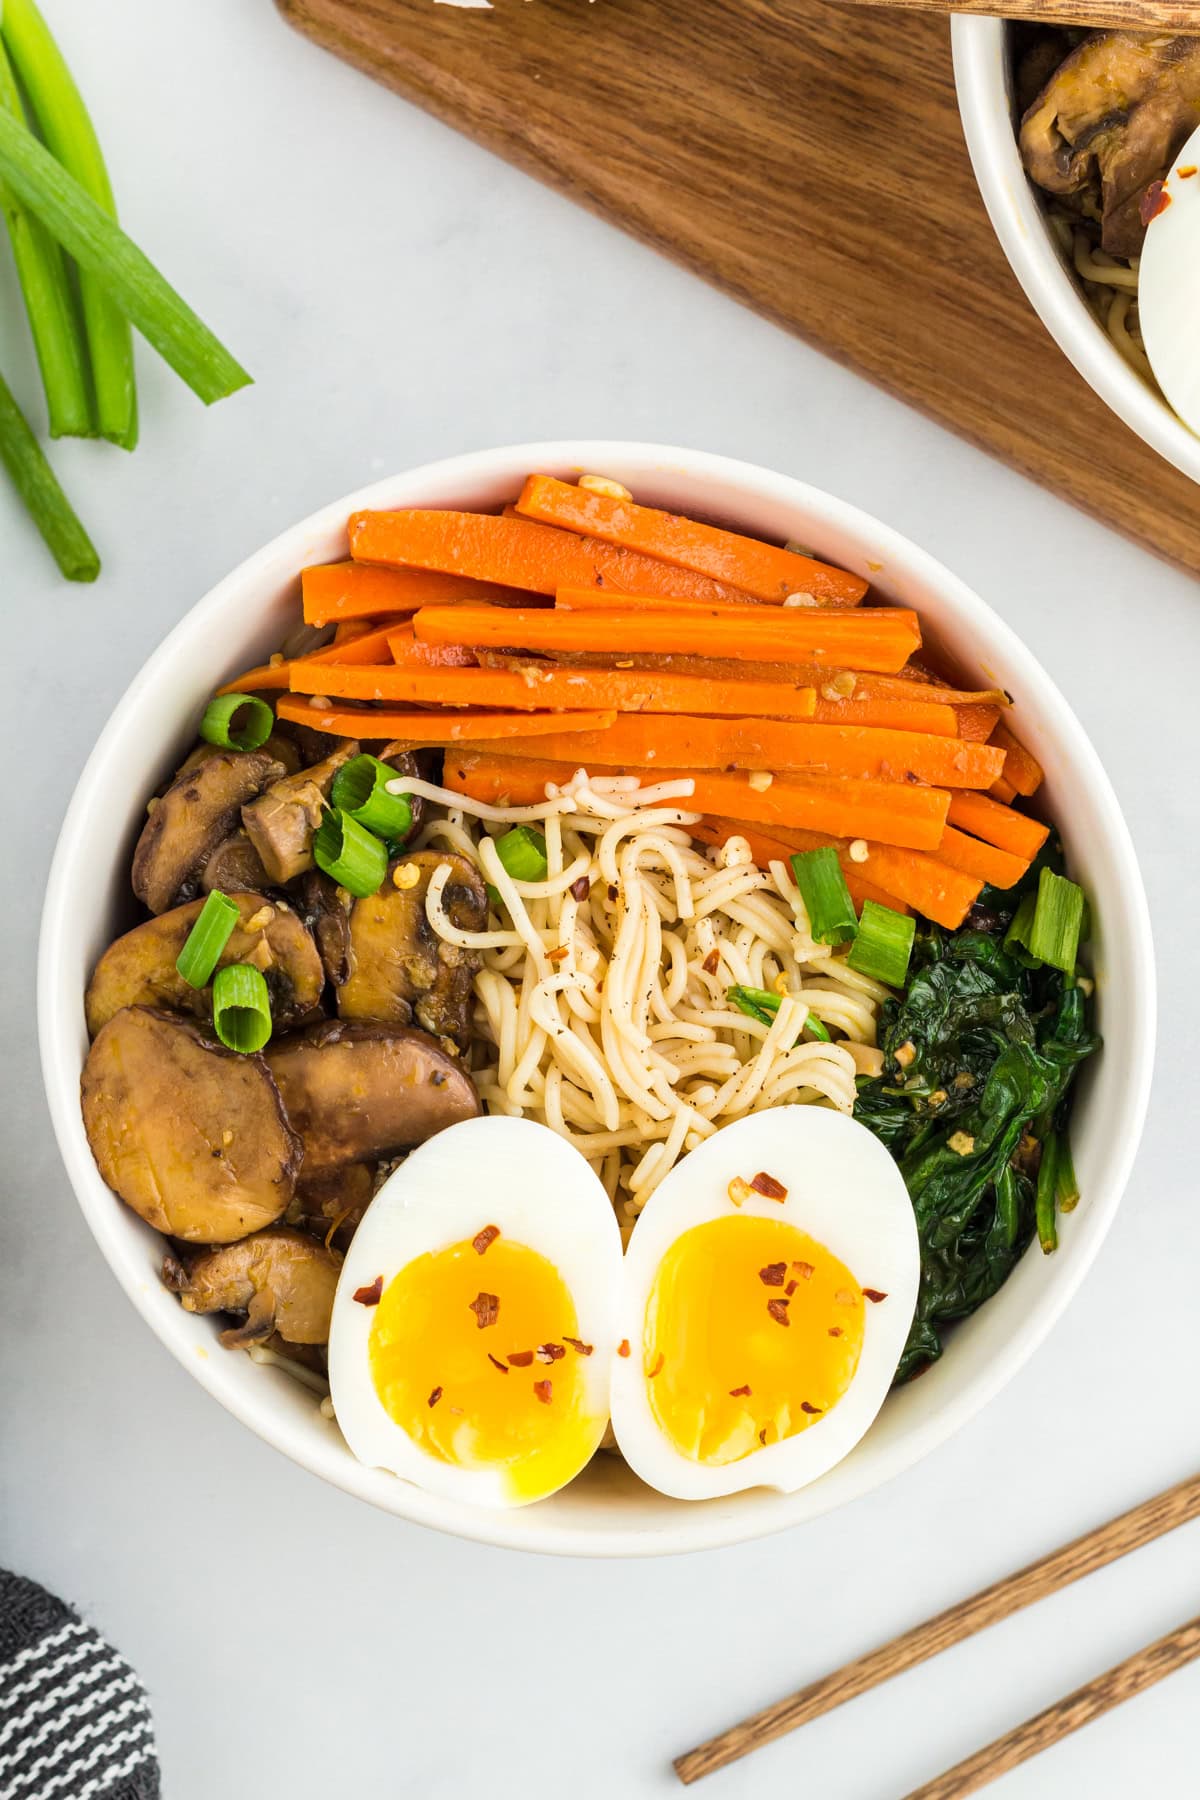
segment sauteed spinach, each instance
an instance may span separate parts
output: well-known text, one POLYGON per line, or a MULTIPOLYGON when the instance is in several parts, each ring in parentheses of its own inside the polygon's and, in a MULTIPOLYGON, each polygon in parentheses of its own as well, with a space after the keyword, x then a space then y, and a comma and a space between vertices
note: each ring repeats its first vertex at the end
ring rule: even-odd
POLYGON ((1042 866, 1062 870, 1061 849, 1053 839, 1021 884, 1010 891, 985 889, 963 928, 952 933, 932 924, 918 925, 905 991, 885 1004, 881 1024, 882 1076, 860 1080, 855 1114, 889 1149, 902 1169, 916 1213, 921 1251, 921 1279, 916 1314, 896 1379, 907 1380, 941 1355, 943 1325, 973 1312, 999 1289, 1036 1231, 1046 1251, 1055 1248, 1055 1210, 1069 1210, 1076 1197, 1067 1129, 1071 1084, 1078 1066, 1100 1043, 1090 1026, 1089 985, 1031 957, 1010 928, 1025 896, 1036 892, 1042 866))

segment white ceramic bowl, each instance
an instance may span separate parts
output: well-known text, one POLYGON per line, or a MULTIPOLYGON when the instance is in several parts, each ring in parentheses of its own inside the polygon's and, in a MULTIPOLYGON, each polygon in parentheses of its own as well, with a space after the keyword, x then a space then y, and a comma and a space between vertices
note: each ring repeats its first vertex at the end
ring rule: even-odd
POLYGON ((1157 391, 1145 383, 1125 361, 1089 307, 1074 274, 1044 216, 1041 199, 1025 175, 1017 140, 1005 21, 956 14, 952 22, 954 68, 960 114, 977 182, 1001 246, 1028 298, 1057 343, 1091 387, 1132 430, 1182 472, 1200 483, 1200 439, 1187 428, 1157 391))
POLYGON ((1101 763, 1063 699, 1029 653, 986 605, 929 556, 852 507, 784 476, 717 456, 621 442, 566 442, 489 450, 398 475, 331 505, 277 538, 198 602, 150 659, 118 705, 87 763, 66 816, 48 884, 40 945, 39 1022, 45 1082, 58 1140, 76 1195, 105 1258, 149 1326, 195 1378, 260 1437, 328 1481, 401 1517, 499 1545, 578 1555, 658 1554, 732 1543, 793 1525, 860 1495, 914 1462, 971 1417, 1033 1353, 1080 1283, 1114 1215, 1141 1131, 1153 1060, 1154 972, 1147 906, 1130 839, 1101 763), (999 1295, 956 1332, 946 1355, 924 1378, 893 1395, 865 1441, 828 1476, 793 1496, 760 1491, 688 1506, 641 1487, 616 1459, 603 1456, 562 1494, 529 1509, 492 1513, 439 1499, 356 1462, 308 1393, 283 1374, 218 1347, 213 1321, 185 1313, 157 1279, 163 1241, 112 1195, 95 1168, 81 1123, 77 1090, 87 1044, 82 1003, 86 980, 99 953, 134 917, 129 887, 130 852, 149 794, 192 741, 201 708, 219 681, 274 649, 296 623, 299 569, 346 554, 346 517, 355 508, 413 505, 494 507, 513 495, 530 469, 570 475, 585 467, 616 476, 647 501, 713 516, 771 538, 799 537, 833 561, 869 576, 892 599, 919 607, 928 640, 959 653, 967 672, 1018 695, 1021 734, 1046 767, 1048 804, 1061 827, 1072 868, 1090 891, 1101 934, 1097 949, 1099 1022, 1113 1048, 1089 1064, 1078 1097, 1074 1150, 1084 1196, 1053 1259, 1028 1254, 999 1295))

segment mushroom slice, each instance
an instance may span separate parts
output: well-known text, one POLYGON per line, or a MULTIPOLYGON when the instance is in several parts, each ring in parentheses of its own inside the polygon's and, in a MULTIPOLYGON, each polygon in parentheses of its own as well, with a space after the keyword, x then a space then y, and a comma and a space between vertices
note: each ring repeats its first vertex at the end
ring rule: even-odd
POLYGON ((1059 66, 1021 122, 1020 143, 1026 171, 1038 186, 1071 202, 1079 212, 1102 221, 1101 244, 1108 254, 1128 258, 1139 253, 1145 234, 1140 208, 1147 186, 1166 175, 1175 153, 1200 122, 1200 38, 1114 31, 1090 34, 1059 66))
POLYGON ((264 1058, 228 1051, 196 1022, 135 1005, 118 1013, 99 1031, 85 1064, 80 1088, 85 1129, 102 1179, 152 1227, 186 1241, 215 1244, 234 1241, 277 1220, 292 1199, 301 1149, 264 1058))
POLYGON ((242 823, 272 883, 283 885, 313 867, 312 841, 327 805, 330 789, 338 769, 359 751, 357 743, 350 741, 322 761, 273 783, 261 796, 242 808, 242 823))
MULTIPOLYGON (((278 732, 272 732, 260 747, 260 751, 282 764, 286 774, 296 773, 302 766, 302 759, 295 743, 278 732)), ((204 740, 199 740, 171 779, 176 780, 185 774, 190 773, 214 756, 224 753, 219 746, 211 744, 204 740)))
POLYGON ((438 938, 426 915, 426 897, 433 872, 447 864, 452 871, 442 893, 442 903, 453 926, 466 931, 480 931, 487 925, 487 899, 484 884, 474 865, 459 853, 426 850, 398 858, 377 894, 355 901, 350 913, 351 974, 337 992, 338 1012, 344 1018, 417 1023, 433 1034, 450 1038, 465 1048, 470 1038, 473 978, 481 962, 478 954, 438 938))
MULTIPOLYGON (((139 1005, 190 1013, 211 1020, 211 986, 195 989, 177 973, 176 962, 205 901, 197 900, 150 919, 118 939, 104 952, 91 978, 84 1001, 88 1031, 93 1038, 112 1017, 125 1007, 139 1005)), ((252 891, 228 894, 240 916, 216 966, 249 961, 263 972, 269 990, 273 1024, 283 1029, 312 1013, 324 988, 324 970, 313 938, 295 912, 252 891)))
POLYGON ((216 888, 228 893, 234 890, 258 890, 269 885, 269 879, 257 852, 244 831, 236 831, 216 846, 207 860, 200 875, 199 885, 207 893, 216 888))
POLYGON ((302 917, 314 936, 328 980, 337 988, 348 979, 351 967, 349 912, 352 903, 350 895, 323 872, 313 869, 304 876, 299 887, 299 906, 302 917))
POLYGON ((162 1266, 162 1278, 188 1312, 203 1314, 219 1311, 243 1316, 240 1324, 221 1333, 221 1341, 230 1348, 268 1339, 273 1333, 292 1344, 311 1345, 327 1343, 333 1301, 342 1258, 304 1234, 281 1225, 260 1230, 236 1243, 181 1257, 167 1255, 162 1266))
POLYGON ((299 1178, 295 1194, 285 1216, 285 1222, 302 1230, 341 1250, 347 1247, 375 1192, 376 1180, 374 1167, 367 1163, 352 1163, 299 1178))
POLYGON ((176 779, 154 804, 135 849, 132 873, 133 890, 152 913, 160 914, 182 899, 190 899, 198 889, 200 875, 214 848, 237 827, 240 807, 284 774, 283 765, 263 751, 244 752, 222 751, 198 764, 176 779))
POLYGON ((425 1033, 377 1024, 328 1021, 269 1045, 266 1056, 292 1126, 303 1142, 305 1175, 379 1157, 421 1142, 462 1119, 479 1115, 481 1107, 474 1085, 459 1064, 425 1033))

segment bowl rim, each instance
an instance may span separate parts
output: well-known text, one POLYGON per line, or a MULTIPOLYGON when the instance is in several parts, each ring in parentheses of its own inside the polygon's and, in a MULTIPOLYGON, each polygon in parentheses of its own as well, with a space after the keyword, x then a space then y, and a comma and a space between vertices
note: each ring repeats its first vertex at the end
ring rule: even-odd
POLYGON ((37 1012, 43 1078, 54 1131, 75 1197, 105 1259, 136 1309, 177 1361, 254 1434, 313 1474, 402 1518, 492 1546, 591 1557, 671 1554, 752 1541, 860 1497, 917 1462, 979 1412, 1033 1355, 1080 1287, 1113 1220, 1141 1138, 1153 1069, 1156 991, 1149 910, 1129 830, 1097 753, 1055 684, 1010 626, 934 557, 855 506, 787 475, 726 456, 628 440, 576 439, 497 447, 415 466, 335 500, 286 529, 232 570, 187 611, 136 673, 95 741, 66 810, 47 881, 38 953, 37 1012), (1076 1215, 1070 1260, 1059 1265, 1005 1345, 930 1417, 916 1422, 877 1464, 843 1463, 835 1493, 824 1480, 757 1511, 679 1503, 668 1524, 603 1528, 544 1516, 542 1507, 496 1512, 456 1506, 357 1463, 341 1441, 300 1429, 275 1401, 272 1383, 239 1383, 224 1357, 198 1354, 183 1322, 196 1323, 176 1307, 166 1308, 133 1250, 132 1219, 100 1181, 82 1127, 78 1104, 82 999, 71 980, 72 901, 87 873, 81 842, 83 825, 103 803, 108 774, 142 701, 210 623, 265 581, 280 562, 298 572, 312 538, 342 529, 351 511, 397 504, 397 488, 419 485, 448 493, 532 469, 622 469, 651 482, 656 472, 742 487, 760 501, 822 513, 830 538, 840 533, 855 540, 873 567, 897 565, 1003 659, 1038 716, 1051 716, 1067 746, 1072 778, 1088 785, 1122 899, 1128 954, 1135 973, 1125 1040, 1120 1134, 1100 1182, 1090 1184, 1087 1211, 1076 1215))
POLYGON ((1012 121, 1005 52, 1007 20, 955 13, 951 23, 953 66, 960 117, 978 188, 1005 257, 1030 302, 1059 347, 1095 392, 1139 437, 1181 472, 1200 483, 1200 439, 1124 360, 1088 306, 1062 260, 1034 189, 1025 174, 1012 121))

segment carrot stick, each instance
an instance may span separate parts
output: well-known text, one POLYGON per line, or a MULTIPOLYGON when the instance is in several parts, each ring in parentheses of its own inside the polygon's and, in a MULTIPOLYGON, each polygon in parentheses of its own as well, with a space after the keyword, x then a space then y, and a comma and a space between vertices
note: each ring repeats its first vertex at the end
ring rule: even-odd
POLYGON ((360 562, 344 562, 336 564, 309 566, 302 571, 303 616, 307 623, 316 625, 383 614, 408 614, 427 603, 451 603, 466 599, 489 599, 494 597, 494 588, 453 576, 404 569, 376 568, 360 562))
POLYGON ((1042 784, 1044 773, 1040 764, 1003 723, 998 722, 991 734, 990 741, 1006 751, 1005 778, 1017 793, 1026 797, 1032 796, 1042 784))
POLYGON ((1049 827, 982 794, 966 791, 954 791, 951 796, 948 817, 949 823, 989 844, 1030 860, 1036 856, 1049 835, 1049 827))
POLYGON ((591 671, 547 665, 526 677, 515 671, 484 669, 357 668, 299 663, 292 668, 292 692, 343 698, 515 710, 577 709, 690 714, 708 713, 801 719, 811 716, 815 702, 812 688, 747 682, 715 689, 693 677, 645 675, 635 670, 591 671))
POLYGON ((989 742, 1000 717, 1000 708, 986 704, 956 705, 955 710, 958 736, 976 743, 985 744, 989 742))
POLYGON ((1015 788, 1006 776, 1002 775, 994 782, 989 790, 990 795, 1000 802, 1008 805, 1017 797, 1015 788))
POLYGON ((396 666, 412 669, 427 668, 468 668, 477 666, 477 659, 473 651, 462 645, 432 645, 416 641, 411 624, 392 630, 387 636, 391 661, 396 666))
POLYGON ((559 586, 593 586, 677 596, 707 602, 754 598, 727 584, 588 537, 522 519, 444 510, 405 510, 390 512, 363 512, 351 516, 349 528, 352 555, 362 562, 438 571, 551 596, 559 586))
POLYGON ((1029 860, 966 835, 947 825, 938 848, 938 858, 951 867, 978 878, 990 886, 1005 890, 1016 885, 1029 869, 1029 860))
POLYGON ((829 725, 855 725, 949 737, 956 735, 956 718, 952 707, 919 702, 908 703, 884 697, 831 701, 822 697, 818 689, 813 716, 814 722, 829 725))
POLYGON ((778 602, 794 592, 807 592, 824 601, 852 606, 862 599, 869 585, 864 579, 812 559, 758 540, 672 514, 586 490, 547 476, 531 475, 516 503, 520 514, 547 524, 574 530, 740 587, 766 601, 778 602))
MULTIPOLYGON (((688 827, 694 841, 721 847, 731 836, 742 836, 748 844, 757 866, 764 869, 773 861, 781 861, 788 865, 794 849, 777 839, 762 834, 761 829, 745 821, 718 817, 707 816, 688 827)), ((844 877, 852 900, 859 909, 867 899, 907 914, 911 909, 896 896, 861 879, 856 865, 843 855, 839 859, 843 864, 844 877)))
POLYGON ((338 646, 355 641, 360 637, 370 632, 372 628, 372 621, 368 619, 348 619, 336 625, 330 646, 338 646))
POLYGON ((983 888, 983 880, 950 867, 937 856, 911 851, 877 841, 867 841, 854 844, 862 860, 850 855, 851 845, 844 839, 808 831, 777 828, 773 834, 796 851, 832 845, 837 851, 840 864, 847 879, 865 880, 938 924, 952 930, 961 924, 983 888))
MULTIPOLYGON (((397 741, 411 745, 448 745, 475 740, 507 740, 516 736, 526 741, 529 733, 552 735, 555 746, 566 746, 560 753, 568 756, 572 728, 577 727, 580 737, 586 738, 601 732, 617 718, 615 713, 602 711, 534 714, 452 712, 443 709, 436 711, 387 714, 389 732, 397 741)), ((375 726, 372 735, 379 735, 375 726)))
MULTIPOLYGON (((927 850, 935 847, 942 833, 947 796, 944 790, 859 780, 776 777, 767 789, 754 787, 745 774, 692 772, 654 768, 652 781, 693 780, 692 797, 670 802, 691 811, 736 816, 763 825, 801 827, 927 850)), ((452 752, 445 757, 444 785, 490 803, 507 794, 514 804, 534 804, 545 796, 547 782, 567 783, 580 766, 580 762, 540 761, 481 752, 452 752)), ((644 776, 647 771, 621 766, 614 773, 644 776)))
POLYGON ((306 665, 364 666, 391 663, 390 636, 397 628, 397 620, 389 618, 374 627, 367 621, 356 622, 361 626, 356 636, 340 639, 337 635, 331 644, 298 660, 306 665))
POLYGON ((765 656, 785 662, 840 666, 849 660, 864 668, 899 669, 921 640, 916 614, 900 608, 870 609, 810 608, 789 610, 746 607, 739 618, 709 611, 578 613, 466 604, 452 607, 431 605, 421 609, 413 619, 417 640, 538 650, 559 648, 589 650, 619 646, 633 657, 640 650, 722 651, 734 659, 765 656))
POLYGON ((576 611, 603 612, 614 610, 658 613, 697 612, 744 617, 748 607, 777 617, 781 614, 813 610, 814 603, 806 602, 803 607, 768 603, 748 594, 731 600, 705 600, 652 593, 618 591, 612 588, 564 586, 556 589, 555 610, 566 612, 576 611))
POLYGON ((288 689, 292 664, 282 659, 278 662, 254 667, 217 689, 219 695, 235 692, 252 692, 288 689))
POLYGON ((568 727, 573 741, 560 747, 538 739, 506 745, 506 754, 547 759, 580 757, 590 765, 634 767, 649 771, 662 764, 691 769, 783 771, 815 775, 986 789, 999 771, 1001 751, 957 739, 853 726, 836 726, 768 720, 625 714, 610 728, 580 736, 573 720, 568 727))

